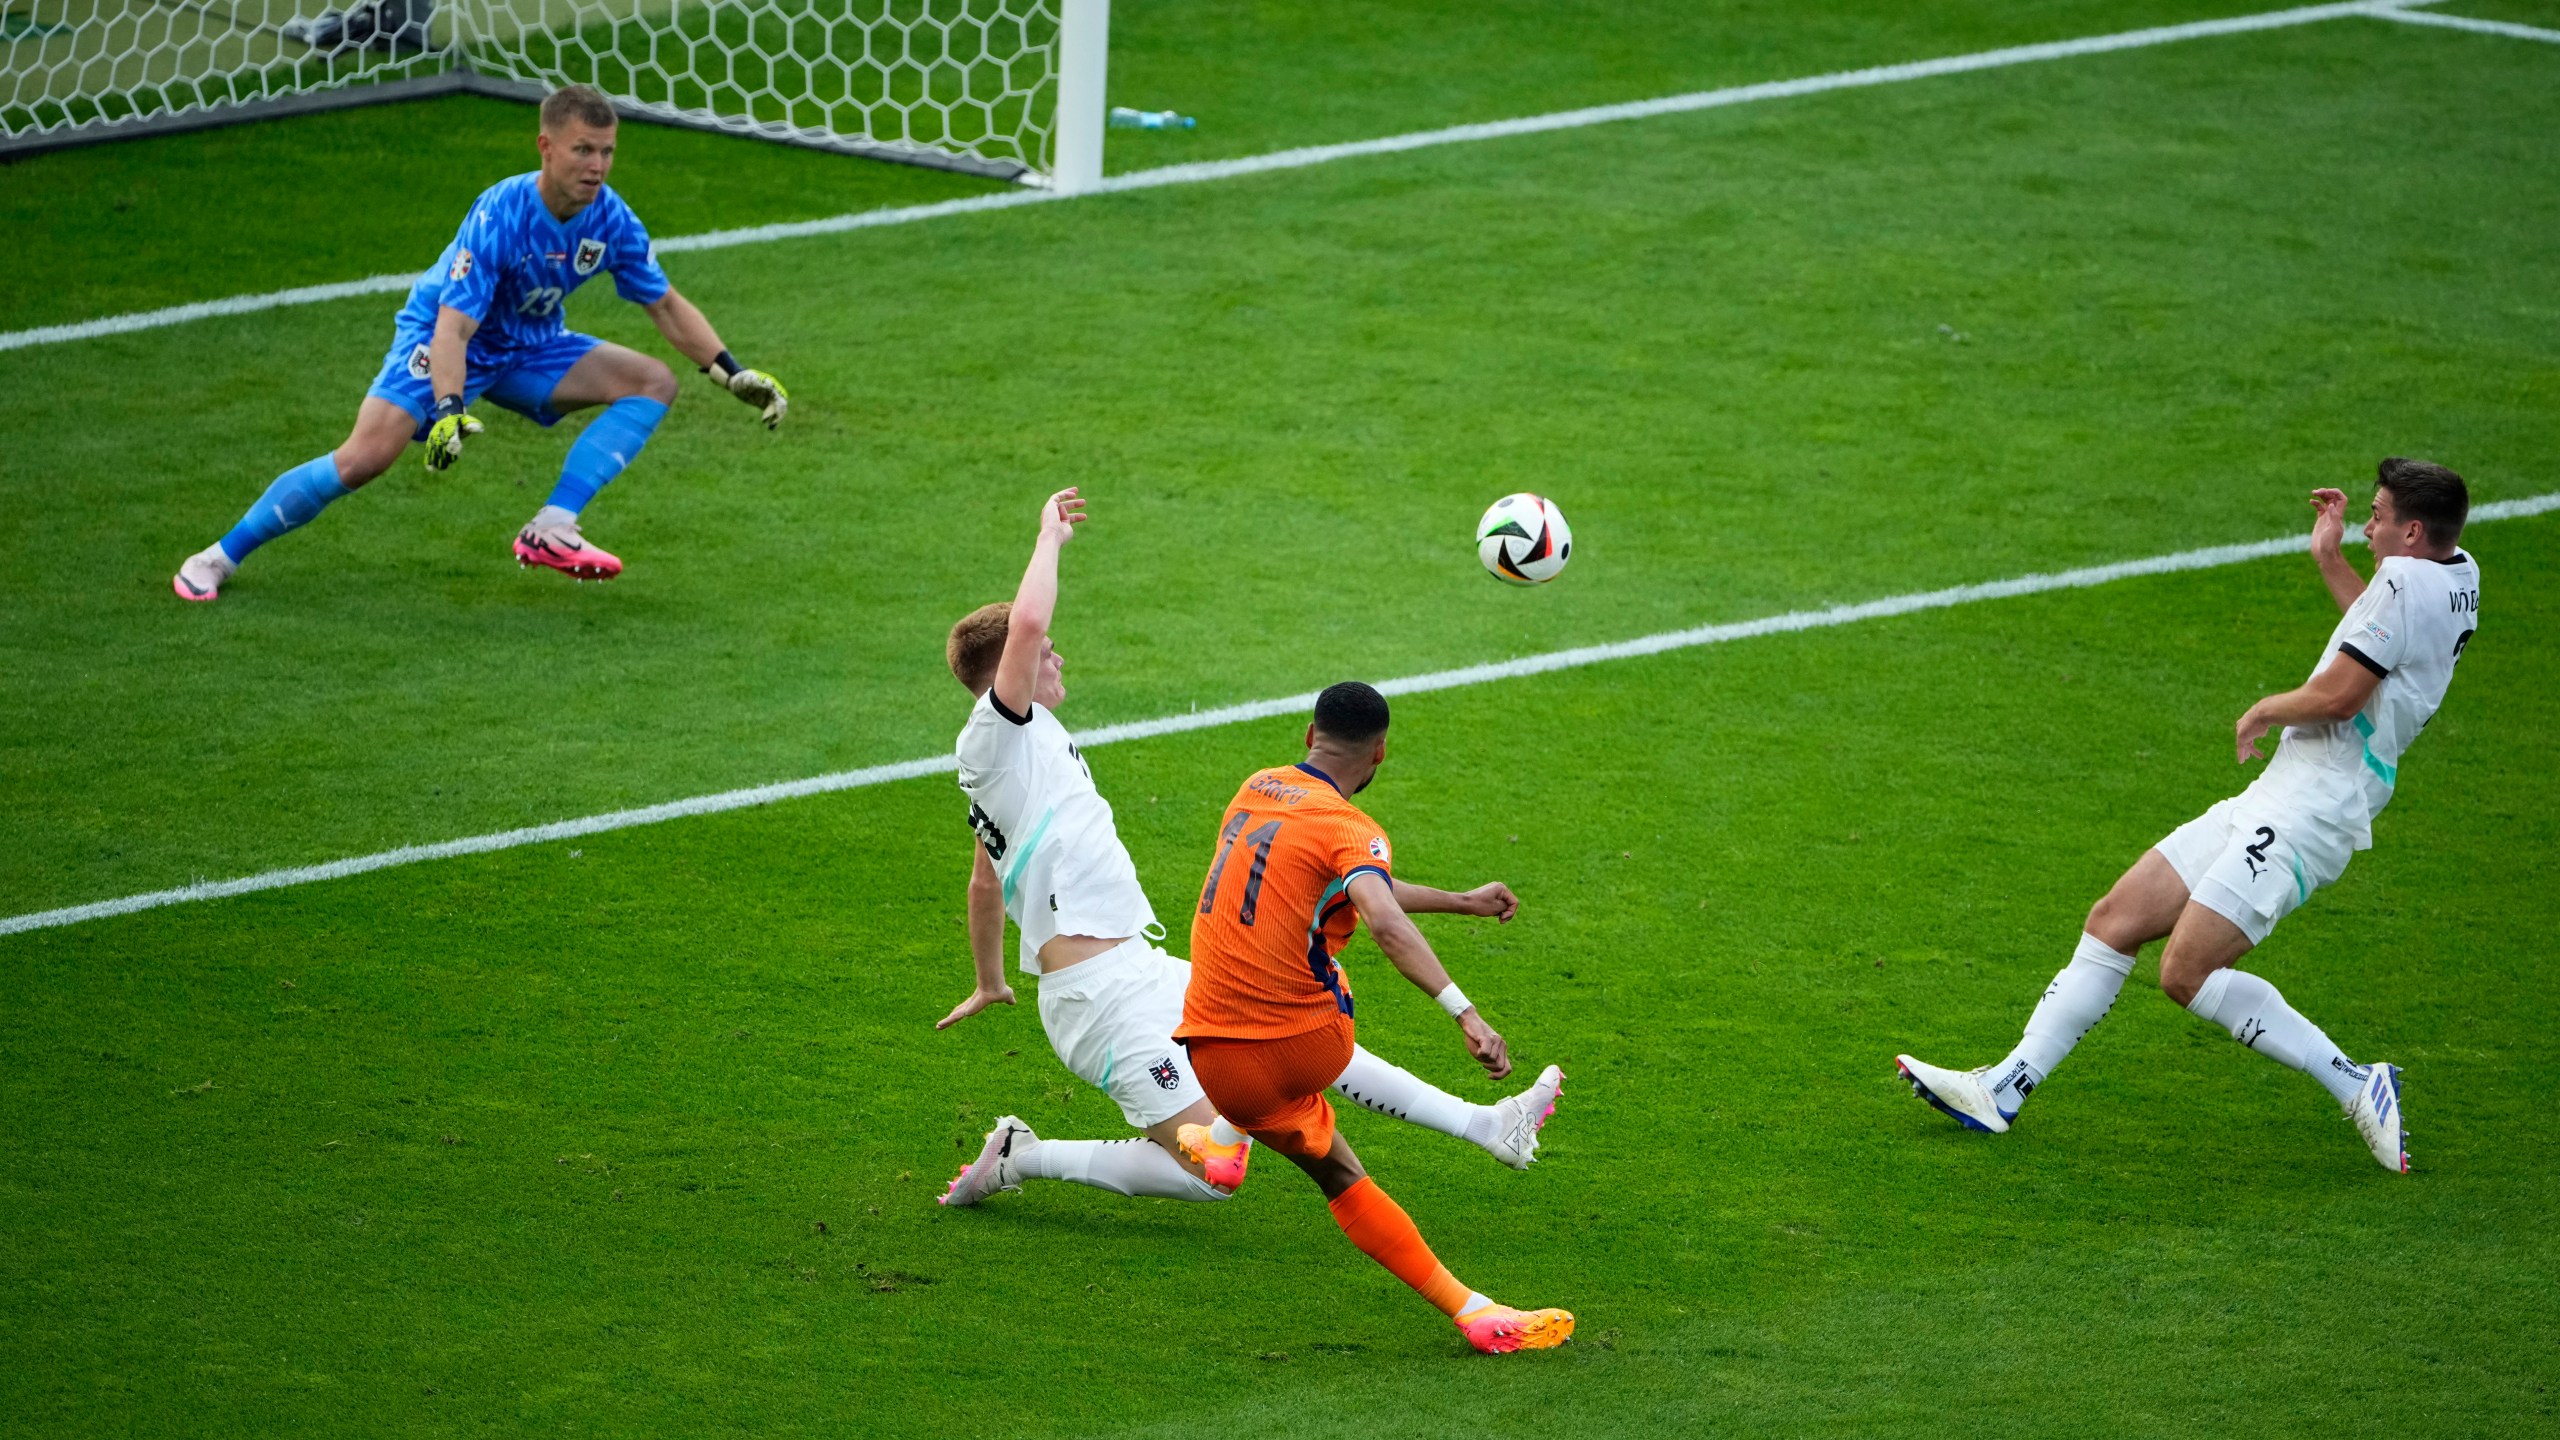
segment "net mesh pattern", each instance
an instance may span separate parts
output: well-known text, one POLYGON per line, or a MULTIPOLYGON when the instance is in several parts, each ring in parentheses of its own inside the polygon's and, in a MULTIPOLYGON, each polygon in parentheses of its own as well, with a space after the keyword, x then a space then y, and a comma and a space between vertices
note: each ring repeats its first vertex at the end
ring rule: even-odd
POLYGON ((409 80, 424 90, 463 71, 524 86, 592 83, 633 113, 785 140, 859 145, 1045 172, 1048 167, 1057 64, 1058 0, 369 0, 342 10, 320 10, 315 0, 0 0, 0 137, 48 136, 409 80))

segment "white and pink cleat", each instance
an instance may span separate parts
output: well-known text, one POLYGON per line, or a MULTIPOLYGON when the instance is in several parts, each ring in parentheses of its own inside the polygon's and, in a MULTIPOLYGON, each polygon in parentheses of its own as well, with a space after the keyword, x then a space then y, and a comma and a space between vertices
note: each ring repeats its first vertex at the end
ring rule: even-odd
POLYGON ((523 567, 546 566, 581 581, 614 579, 623 571, 619 558, 584 539, 575 520, 549 522, 539 515, 522 529, 514 543, 514 553, 523 567))
POLYGON ((237 567, 218 543, 188 558, 173 578, 171 587, 179 599, 195 603, 208 603, 217 600, 220 586, 235 573, 237 567))
POLYGON ((1542 1128, 1554 1114, 1565 1077, 1558 1066, 1548 1065, 1529 1088, 1495 1104, 1497 1131, 1485 1149, 1514 1169, 1525 1169, 1534 1161, 1542 1128))

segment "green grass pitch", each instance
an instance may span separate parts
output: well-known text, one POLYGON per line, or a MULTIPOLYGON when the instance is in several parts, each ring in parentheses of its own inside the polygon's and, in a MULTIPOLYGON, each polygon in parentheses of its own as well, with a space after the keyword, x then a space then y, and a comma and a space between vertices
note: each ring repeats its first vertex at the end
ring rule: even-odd
MULTIPOLYGON (((1115 1112, 1050 1058, 1030 1006, 931 1031, 965 986, 963 813, 942 777, 0 939, 0 1434, 2534 1435, 2560 1432, 2560 1131, 2550 936, 2560 925, 2560 514, 2479 526, 2484 626, 2367 853, 2249 961, 2355 1056, 2407 1066, 2418 1174, 2385 1176, 2318 1090, 2135 983, 2008 1138, 1959 1134, 1893 1082, 1891 1055, 1996 1058, 2118 869, 2237 784, 2230 719, 2307 668, 2335 612, 2299 555, 1408 697, 1371 804, 1415 879, 1514 884, 1519 922, 1425 924, 1519 1058, 1572 1075, 1539 1165, 1517 1176, 1454 1141, 1346 1112, 1369 1165, 1471 1285, 1582 1317, 1569 1349, 1489 1362, 1339 1238, 1311 1187, 1267 1160, 1234 1201, 1190 1207, 1045 1186, 955 1215, 930 1199, 998 1112, 1060 1134, 1122 1134, 1115 1112)), ((944 751, 963 707, 938 652, 951 618, 1010 589, 1040 494, 1085 483, 1097 519, 1067 555, 1068 722, 1086 727, 1664 630, 2300 531, 2303 492, 2404 452, 2454 464, 2486 501, 2560 489, 2558 49, 2487 35, 2351 21, 672 260, 673 277, 796 401, 779 435, 697 383, 588 524, 632 569, 603 588, 516 573, 506 548, 571 438, 503 417, 451 476, 401 470, 255 557, 215 607, 180 607, 166 578, 282 469, 335 442, 386 340, 388 297, 0 355, 0 915, 944 751), (1554 494, 1577 525, 1575 565, 1543 591, 1494 586, 1464 542, 1482 505, 1516 487, 1554 494)), ((1194 136, 1114 136, 1121 170, 2238 12, 2229 3, 1400 5, 1123 4, 1113 99, 1201 114, 1194 136)), ((452 100, 133 143, 0 165, 0 329, 421 266, 476 188, 524 163, 526 111, 452 100)), ((634 125, 615 181, 662 235, 975 192, 975 182, 634 125)), ((1251 768, 1296 758, 1294 719, 1097 747, 1091 759, 1177 947, 1223 799, 1251 768)), ((1369 1046, 1466 1095, 1491 1098, 1439 1015, 1362 940, 1348 953, 1369 1046)), ((654 348, 639 315, 591 289, 572 323, 654 348)), ((2543 0, 2485 0, 2463 12, 2560 26, 2543 0)))

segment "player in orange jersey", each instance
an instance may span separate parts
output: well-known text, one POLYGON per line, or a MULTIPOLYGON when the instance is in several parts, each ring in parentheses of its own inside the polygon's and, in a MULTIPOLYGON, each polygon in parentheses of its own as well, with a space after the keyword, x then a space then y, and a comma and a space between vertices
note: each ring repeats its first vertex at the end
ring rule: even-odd
POLYGON ((1220 1114, 1306 1171, 1328 1197, 1331 1213, 1353 1243, 1448 1314, 1476 1349, 1490 1353, 1554 1347, 1570 1338, 1575 1318, 1564 1309, 1517 1310, 1472 1291, 1440 1263, 1405 1212, 1372 1181, 1339 1131, 1325 1093, 1353 1055, 1353 999, 1336 957, 1362 920, 1392 964, 1455 1018, 1468 1051, 1496 1080, 1511 1073, 1506 1045, 1455 985, 1408 914, 1414 912, 1513 917, 1518 899, 1500 882, 1455 894, 1396 880, 1384 832, 1348 798, 1365 787, 1385 758, 1389 707, 1376 689, 1354 680, 1329 687, 1317 700, 1304 763, 1257 772, 1231 801, 1193 922, 1191 979, 1176 1037, 1188 1046, 1194 1075, 1220 1114))

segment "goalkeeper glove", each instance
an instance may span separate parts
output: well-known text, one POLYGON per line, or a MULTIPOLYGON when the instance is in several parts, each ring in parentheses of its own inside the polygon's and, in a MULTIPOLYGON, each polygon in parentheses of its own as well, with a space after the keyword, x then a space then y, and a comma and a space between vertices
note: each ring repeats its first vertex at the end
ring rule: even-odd
POLYGON ((776 378, 764 372, 740 367, 732 355, 724 349, 710 365, 703 367, 703 372, 739 399, 760 409, 761 418, 769 430, 777 429, 787 412, 789 401, 788 392, 776 378))
POLYGON ((482 433, 484 426, 465 412, 465 403, 460 396, 446 396, 438 401, 426 443, 425 466, 430 472, 441 472, 453 466, 461 456, 464 439, 482 433))

